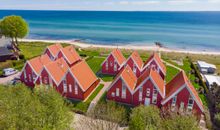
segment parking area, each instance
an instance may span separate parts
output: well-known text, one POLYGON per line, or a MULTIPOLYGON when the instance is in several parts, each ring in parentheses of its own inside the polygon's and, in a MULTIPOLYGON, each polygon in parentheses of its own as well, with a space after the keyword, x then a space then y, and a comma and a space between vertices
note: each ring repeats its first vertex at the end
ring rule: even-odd
POLYGON ((18 78, 19 78, 20 74, 20 72, 19 72, 15 74, 10 76, 4 77, 0 77, 0 84, 6 84, 13 80, 13 79, 18 78))

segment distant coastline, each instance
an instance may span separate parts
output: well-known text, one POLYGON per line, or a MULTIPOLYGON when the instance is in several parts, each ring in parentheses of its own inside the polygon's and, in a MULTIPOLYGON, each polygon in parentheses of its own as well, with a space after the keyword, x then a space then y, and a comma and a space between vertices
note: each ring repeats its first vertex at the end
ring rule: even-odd
POLYGON ((193 51, 177 49, 172 49, 165 47, 160 47, 155 45, 147 46, 149 45, 144 46, 140 46, 126 45, 121 45, 117 46, 113 45, 103 45, 88 43, 84 43, 80 41, 76 40, 70 41, 72 40, 49 40, 31 39, 21 39, 18 41, 25 42, 38 42, 55 43, 64 43, 71 44, 77 46, 81 48, 107 48, 111 49, 116 48, 122 49, 139 50, 154 51, 158 51, 172 53, 179 53, 192 54, 209 55, 213 55, 220 56, 220 52, 204 51, 193 51))

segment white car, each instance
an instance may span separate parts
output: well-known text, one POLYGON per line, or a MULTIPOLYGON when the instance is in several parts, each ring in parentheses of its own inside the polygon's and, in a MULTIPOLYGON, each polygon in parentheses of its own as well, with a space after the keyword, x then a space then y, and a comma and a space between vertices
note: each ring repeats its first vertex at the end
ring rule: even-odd
POLYGON ((5 68, 7 69, 3 69, 3 76, 9 76, 17 73, 19 71, 14 69, 15 68, 5 68))

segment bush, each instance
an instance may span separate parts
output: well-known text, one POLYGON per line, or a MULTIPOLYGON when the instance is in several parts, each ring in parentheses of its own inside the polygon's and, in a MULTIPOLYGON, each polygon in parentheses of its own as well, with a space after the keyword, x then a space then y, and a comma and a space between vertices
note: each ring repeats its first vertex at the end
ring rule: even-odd
POLYGON ((0 112, 1 118, 5 118, 4 119, 0 119, 0 129, 27 129, 31 130, 36 129, 68 129, 70 126, 70 122, 72 121, 72 117, 73 117, 71 113, 69 113, 69 110, 64 103, 64 101, 60 94, 58 94, 55 90, 51 89, 43 89, 40 87, 39 89, 35 89, 34 92, 33 92, 27 88, 27 87, 22 84, 19 84, 15 86, 0 86, 0 112))
POLYGON ((100 102, 100 103, 96 105, 95 109, 90 113, 89 112, 89 116, 94 117, 96 118, 105 120, 110 121, 121 124, 122 125, 127 123, 127 115, 126 110, 123 106, 119 105, 112 101, 109 101, 105 102, 100 102))
POLYGON ((219 128, 220 126, 220 113, 217 113, 217 115, 216 113, 214 117, 215 123, 219 128))
POLYGON ((19 59, 25 59, 25 57, 22 53, 20 56, 19 54, 19 59))
POLYGON ((9 60, 5 61, 7 62, 0 62, 0 70, 2 70, 6 68, 10 68, 14 66, 13 65, 11 61, 9 60))
POLYGON ((158 108, 154 106, 144 106, 142 105, 133 109, 131 115, 130 114, 129 129, 132 130, 143 130, 147 129, 156 130, 159 128, 160 128, 161 123, 160 112, 158 108))
POLYGON ((165 120, 164 119, 163 128, 162 126, 163 130, 199 130, 198 123, 195 117, 190 115, 179 115, 175 114, 173 115, 169 118, 165 120))

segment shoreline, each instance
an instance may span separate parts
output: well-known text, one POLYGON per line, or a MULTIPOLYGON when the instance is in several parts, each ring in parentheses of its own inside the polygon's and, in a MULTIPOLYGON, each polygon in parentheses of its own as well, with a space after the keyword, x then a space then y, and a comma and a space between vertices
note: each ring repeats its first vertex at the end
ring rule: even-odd
POLYGON ((18 41, 25 42, 38 42, 55 43, 65 43, 70 44, 81 47, 82 48, 107 48, 112 49, 117 48, 122 49, 139 50, 153 51, 157 51, 173 53, 179 53, 192 54, 209 55, 215 55, 220 56, 220 52, 202 51, 192 51, 188 50, 174 49, 163 47, 159 47, 155 45, 149 46, 143 46, 125 45, 121 45, 117 46, 113 45, 104 45, 98 44, 84 43, 79 41, 63 40, 49 40, 31 39, 21 39, 18 41))

